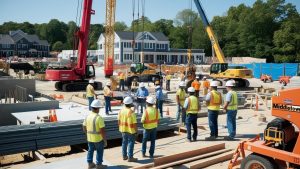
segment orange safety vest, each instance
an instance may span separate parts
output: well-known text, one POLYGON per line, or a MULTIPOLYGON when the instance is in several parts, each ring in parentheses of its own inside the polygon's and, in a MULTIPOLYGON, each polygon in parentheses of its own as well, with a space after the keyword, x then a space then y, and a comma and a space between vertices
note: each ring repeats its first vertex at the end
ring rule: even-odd
POLYGON ((191 85, 191 86, 195 88, 195 90, 200 90, 201 83, 199 81, 195 80, 194 80, 191 85))

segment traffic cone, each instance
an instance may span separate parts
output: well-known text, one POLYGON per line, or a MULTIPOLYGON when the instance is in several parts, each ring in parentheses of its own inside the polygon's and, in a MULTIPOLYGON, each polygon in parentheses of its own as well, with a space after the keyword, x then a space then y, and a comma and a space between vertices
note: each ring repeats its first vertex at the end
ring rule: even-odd
POLYGON ((52 114, 53 122, 57 122, 56 110, 54 109, 53 108, 52 114))
POLYGON ((167 107, 167 110, 166 115, 169 116, 170 115, 169 111, 169 107, 167 107))
POLYGON ((52 122, 53 122, 53 120, 52 109, 50 109, 49 112, 49 121, 52 122))

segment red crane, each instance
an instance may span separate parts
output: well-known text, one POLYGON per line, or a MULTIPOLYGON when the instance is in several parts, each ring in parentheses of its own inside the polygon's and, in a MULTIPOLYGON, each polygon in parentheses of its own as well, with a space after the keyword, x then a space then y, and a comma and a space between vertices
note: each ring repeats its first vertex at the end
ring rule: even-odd
MULTIPOLYGON (((81 25, 79 31, 76 32, 76 36, 77 36, 79 40, 78 53, 77 66, 61 67, 48 67, 46 71, 46 80, 57 81, 54 87, 58 90, 69 91, 84 90, 88 84, 88 79, 95 78, 95 67, 91 64, 87 64, 87 59, 88 39, 90 27, 91 15, 96 13, 92 8, 92 0, 84 0, 83 8, 83 12, 81 25)), ((101 89, 103 85, 99 82, 95 82, 95 89, 101 89)))

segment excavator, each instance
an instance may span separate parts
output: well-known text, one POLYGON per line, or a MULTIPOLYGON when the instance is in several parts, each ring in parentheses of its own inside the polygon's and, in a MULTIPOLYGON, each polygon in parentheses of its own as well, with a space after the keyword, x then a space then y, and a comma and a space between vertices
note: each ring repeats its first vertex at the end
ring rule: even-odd
POLYGON ((236 166, 241 165, 240 169, 250 169, 254 168, 263 169, 300 169, 300 137, 299 133, 300 125, 300 101, 299 97, 300 93, 300 88, 296 88, 292 89, 284 89, 278 92, 278 94, 272 97, 272 107, 271 111, 273 116, 278 117, 268 123, 266 128, 263 133, 262 137, 259 135, 256 137, 246 141, 240 143, 235 151, 233 156, 228 165, 228 169, 232 169, 236 166), (250 154, 247 156, 245 155, 250 154))
POLYGON ((248 87, 250 82, 246 79, 248 78, 252 78, 253 76, 252 70, 248 69, 244 67, 229 67, 228 63, 226 63, 225 57, 223 52, 219 45, 218 41, 212 28, 207 18, 203 8, 200 2, 200 0, 194 0, 196 6, 206 30, 211 42, 213 50, 219 63, 213 63, 210 68, 210 76, 221 83, 221 85, 223 84, 222 80, 226 81, 229 80, 233 80, 236 82, 236 86, 239 87, 248 87))
MULTIPOLYGON (((49 66, 46 70, 46 74, 45 76, 46 80, 57 81, 55 84, 55 88, 58 90, 67 91, 73 91, 84 90, 88 84, 88 79, 95 78, 95 69, 94 65, 87 63, 87 58, 88 38, 90 27, 91 15, 96 13, 92 8, 92 0, 84 0, 83 5, 83 12, 81 25, 80 30, 75 33, 79 40, 77 65, 72 64, 65 66, 49 66)), ((97 91, 102 88, 102 82, 95 82, 94 87, 97 91)))

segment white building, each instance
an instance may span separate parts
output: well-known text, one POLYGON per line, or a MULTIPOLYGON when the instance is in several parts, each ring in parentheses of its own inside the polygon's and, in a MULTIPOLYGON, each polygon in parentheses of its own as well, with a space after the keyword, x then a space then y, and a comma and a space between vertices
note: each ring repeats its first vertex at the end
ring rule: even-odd
MULTIPOLYGON (((187 63, 187 49, 175 49, 170 47, 170 42, 168 38, 163 33, 159 32, 137 32, 135 33, 122 31, 120 32, 115 32, 114 59, 114 63, 119 64, 141 62, 141 50, 144 54, 144 63, 153 63, 160 64, 158 63, 177 64, 183 64, 187 63), (133 43, 133 38, 135 42, 134 49, 132 45, 133 43)), ((192 49, 192 54, 193 58, 192 58, 195 64, 201 64, 205 62, 205 56, 204 49, 192 49)), ((99 52, 98 61, 102 65, 104 61, 104 50, 105 34, 101 34, 99 38, 97 43, 99 52)))

